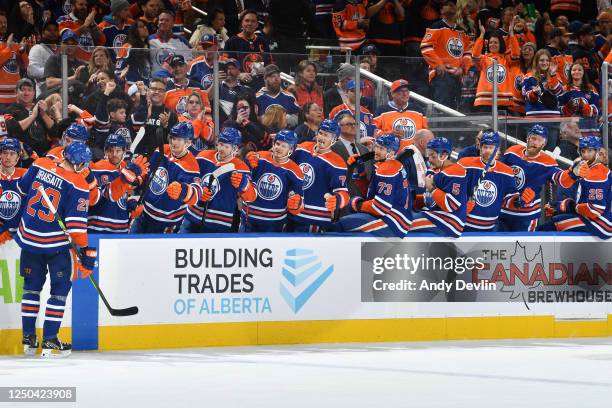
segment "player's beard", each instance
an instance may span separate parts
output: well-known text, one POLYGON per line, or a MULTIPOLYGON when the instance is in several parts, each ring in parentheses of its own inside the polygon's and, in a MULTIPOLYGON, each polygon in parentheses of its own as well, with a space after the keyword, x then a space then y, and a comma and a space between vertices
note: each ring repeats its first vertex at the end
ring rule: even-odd
POLYGON ((531 145, 527 144, 526 151, 526 155, 529 157, 534 157, 538 155, 542 149, 544 147, 538 147, 531 145))

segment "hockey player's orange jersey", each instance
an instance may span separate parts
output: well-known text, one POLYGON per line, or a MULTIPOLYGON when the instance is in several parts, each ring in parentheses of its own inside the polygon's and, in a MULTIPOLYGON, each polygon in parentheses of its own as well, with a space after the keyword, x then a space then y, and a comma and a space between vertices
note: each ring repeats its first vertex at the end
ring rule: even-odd
POLYGON ((388 133, 396 131, 402 132, 401 139, 412 140, 414 137, 417 131, 428 127, 426 117, 420 113, 415 111, 406 110, 401 112, 397 111, 391 111, 385 112, 374 118, 374 123, 378 129, 381 129, 383 133, 388 133))
POLYGON ((498 87, 498 106, 508 106, 512 105, 512 89, 513 85, 510 70, 512 62, 520 57, 520 50, 516 36, 509 36, 510 54, 489 53, 484 55, 481 54, 484 43, 483 38, 478 38, 475 43, 473 49, 473 58, 475 63, 480 69, 480 74, 474 106, 491 106, 493 99, 493 61, 497 59, 498 65, 497 77, 498 87))
POLYGON ((29 61, 26 51, 20 51, 20 44, 16 43, 9 49, 7 46, 6 42, 0 42, 0 104, 8 104, 16 102, 16 84, 21 79, 19 74, 20 68, 24 68, 28 66, 29 61))
POLYGON ((363 0, 358 4, 346 3, 345 7, 339 10, 335 8, 332 14, 333 26, 339 41, 340 46, 345 46, 349 47, 353 50, 356 50, 365 42, 366 32, 358 27, 358 20, 366 18, 366 14, 367 0, 363 0))
POLYGON ((437 66, 444 64, 447 68, 452 69, 462 68, 465 73, 472 66, 471 55, 471 45, 469 36, 463 31, 455 27, 451 27, 442 20, 429 27, 421 43, 421 51, 423 56, 429 65, 429 77, 430 81, 436 76, 435 70, 437 66))
POLYGON ((164 101, 164 105, 169 109, 174 110, 177 115, 180 116, 187 110, 187 101, 190 95, 195 91, 199 93, 203 101, 205 112, 207 113, 211 112, 211 110, 207 92, 201 89, 192 87, 188 87, 184 88, 177 88, 167 91, 164 101))

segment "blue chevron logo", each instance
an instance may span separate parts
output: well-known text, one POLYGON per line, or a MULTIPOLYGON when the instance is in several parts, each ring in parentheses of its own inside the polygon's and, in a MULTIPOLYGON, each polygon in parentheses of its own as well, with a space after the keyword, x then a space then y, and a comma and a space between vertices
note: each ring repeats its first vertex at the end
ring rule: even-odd
POLYGON ((334 267, 331 265, 325 267, 313 250, 294 248, 286 251, 286 256, 283 262, 282 271, 283 280, 280 285, 280 294, 295 314, 301 309, 329 277, 333 273, 334 267))

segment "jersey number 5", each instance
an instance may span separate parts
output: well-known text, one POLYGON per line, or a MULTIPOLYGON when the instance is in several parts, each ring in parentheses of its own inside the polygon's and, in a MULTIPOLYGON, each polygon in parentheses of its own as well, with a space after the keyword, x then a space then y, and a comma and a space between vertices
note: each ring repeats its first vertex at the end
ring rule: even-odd
MULTIPOLYGON (((48 222, 54 222, 54 217, 52 213, 46 203, 42 198, 42 195, 38 189, 42 185, 38 182, 33 182, 32 187, 36 192, 35 196, 30 199, 27 206, 27 213, 33 217, 37 215, 39 219, 48 222), (40 209, 37 211, 33 208, 39 201, 43 207, 48 209, 49 211, 45 212, 44 210, 40 209)), ((60 192, 53 188, 45 188, 45 191, 49 197, 54 207, 55 207, 57 210, 61 195, 60 192)))

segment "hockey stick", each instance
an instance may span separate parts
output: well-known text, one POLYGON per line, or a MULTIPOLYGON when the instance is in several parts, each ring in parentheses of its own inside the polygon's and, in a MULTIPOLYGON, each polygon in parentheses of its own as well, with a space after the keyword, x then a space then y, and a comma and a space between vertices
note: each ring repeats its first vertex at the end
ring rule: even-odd
MULTIPOLYGON (((137 314, 139 310, 137 306, 130 307, 123 309, 116 309, 112 308, 102 291, 98 283, 90 273, 89 278, 109 312, 113 316, 129 316, 137 314)), ((43 187, 39 185, 38 190, 42 195, 42 197, 61 229, 65 233, 70 244, 71 245, 76 257, 79 258, 79 255, 75 245, 64 223, 60 218, 55 207, 43 187)))
POLYGON ((496 155, 499 148, 499 146, 496 146, 493 152, 487 161, 487 162, 477 182, 474 186, 472 191, 468 199, 468 201, 473 201, 473 198, 478 188, 483 181, 496 155))
POLYGON ((132 154, 134 154, 137 147, 140 143, 144 137, 145 133, 145 126, 142 126, 138 131, 134 139, 131 144, 129 149, 132 154))
MULTIPOLYGON (((164 158, 164 137, 160 137, 160 143, 158 148, 159 154, 159 159, 153 167, 149 172, 149 176, 145 185, 142 191, 136 206, 137 207, 143 204, 145 196, 149 189, 152 181, 156 173, 164 158)), ((163 132, 163 128, 159 127, 156 131, 156 133, 163 132)))
MULTIPOLYGON (((212 193, 212 187, 215 179, 219 179, 222 175, 235 170, 235 165, 232 163, 228 163, 221 166, 214 171, 211 175, 206 186, 212 193)), ((204 205, 201 222, 203 226, 204 224, 207 213, 210 200, 204 203, 204 205)))
POLYGON ((353 163, 347 167, 347 176, 346 181, 351 180, 353 174, 356 168, 361 164, 363 164, 374 159, 374 152, 372 151, 373 152, 368 152, 358 156, 354 163, 353 163))

